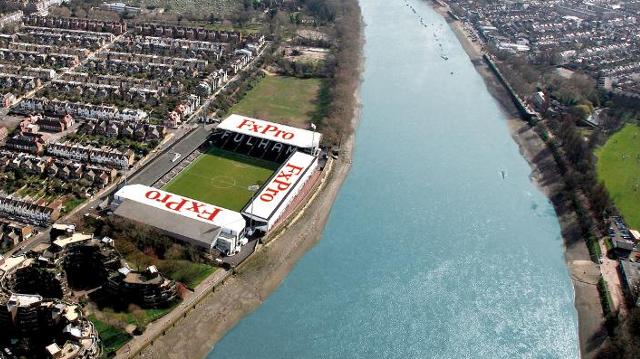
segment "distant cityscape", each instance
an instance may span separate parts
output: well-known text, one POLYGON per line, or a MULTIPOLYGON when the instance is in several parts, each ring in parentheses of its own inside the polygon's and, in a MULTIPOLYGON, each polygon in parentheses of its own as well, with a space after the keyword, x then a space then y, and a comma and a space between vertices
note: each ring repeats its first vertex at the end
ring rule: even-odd
POLYGON ((640 75, 640 35, 637 30, 640 23, 640 2, 632 0, 628 1, 611 1, 605 0, 583 1, 554 0, 546 1, 488 1, 450 0, 451 9, 457 16, 473 25, 477 35, 497 50, 526 55, 535 63, 546 61, 590 74, 595 78, 602 89, 614 92, 622 96, 636 97, 640 95, 639 79, 640 75))
MULTIPOLYGON (((640 101, 640 1, 573 1, 569 0, 533 1, 524 0, 506 1, 433 0, 437 5, 446 10, 448 21, 460 25, 465 36, 502 86, 496 92, 505 91, 507 98, 550 150, 563 178, 562 189, 550 197, 560 212, 566 206, 575 211, 576 223, 559 220, 565 233, 571 233, 572 224, 578 225, 574 238, 586 242, 588 257, 571 247, 572 233, 565 242, 569 257, 586 259, 585 263, 594 263, 582 267, 571 261, 567 263, 575 282, 591 282, 594 286, 589 295, 582 294, 582 300, 590 295, 599 298, 602 311, 577 307, 580 316, 581 336, 600 341, 603 349, 594 350, 596 357, 637 357, 636 335, 630 332, 629 326, 640 313, 640 224, 638 201, 639 154, 637 141, 640 101), (599 321, 608 329, 601 335, 599 325, 590 324, 599 321), (615 318, 616 324, 605 322, 615 318)), ((582 354, 593 352, 582 341, 582 354)))

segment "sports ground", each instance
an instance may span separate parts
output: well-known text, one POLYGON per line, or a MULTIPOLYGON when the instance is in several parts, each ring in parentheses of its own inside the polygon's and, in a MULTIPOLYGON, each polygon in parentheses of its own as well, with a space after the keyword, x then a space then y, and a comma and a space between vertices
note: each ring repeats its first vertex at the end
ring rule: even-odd
POLYGON ((629 226, 640 229, 640 127, 635 125, 627 124, 621 130, 610 137, 606 144, 596 151, 598 179, 604 183, 617 207, 621 212, 629 226))
POLYGON ((237 113, 252 117, 264 119, 278 123, 302 128, 306 128, 316 112, 319 111, 320 95, 322 82, 318 79, 302 79, 284 76, 266 76, 235 105, 231 108, 230 113, 237 113))
POLYGON ((279 166, 275 163, 260 160, 221 150, 217 148, 212 148, 206 153, 202 155, 182 171, 163 188, 164 190, 235 211, 240 211, 250 200, 254 192, 249 189, 250 186, 257 185, 262 186, 279 166))

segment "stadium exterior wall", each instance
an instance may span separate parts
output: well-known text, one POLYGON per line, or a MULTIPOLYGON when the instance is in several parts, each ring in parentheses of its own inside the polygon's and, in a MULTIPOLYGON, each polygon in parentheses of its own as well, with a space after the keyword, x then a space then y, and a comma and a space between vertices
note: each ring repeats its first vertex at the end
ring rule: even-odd
POLYGON ((255 196, 253 200, 248 203, 243 210, 242 214, 249 219, 249 223, 254 225, 255 228, 268 232, 279 222, 280 218, 317 169, 318 165, 318 158, 301 152, 295 152, 289 158, 274 174, 255 196))
POLYGON ((177 239, 195 245, 208 251, 215 247, 225 254, 230 255, 236 254, 246 241, 244 237, 246 224, 245 219, 240 213, 147 186, 135 184, 122 187, 115 195, 111 207, 116 215, 141 223, 152 226, 177 239))
POLYGON ((319 147, 322 138, 322 134, 317 132, 298 128, 275 123, 258 119, 251 118, 235 114, 231 114, 217 126, 217 129, 225 130, 250 136, 262 139, 270 140, 297 147, 301 149, 315 149, 319 147))

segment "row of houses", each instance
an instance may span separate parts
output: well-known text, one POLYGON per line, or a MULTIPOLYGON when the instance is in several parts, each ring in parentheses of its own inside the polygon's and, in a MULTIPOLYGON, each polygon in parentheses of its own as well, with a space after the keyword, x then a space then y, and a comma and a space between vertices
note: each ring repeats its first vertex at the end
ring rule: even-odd
POLYGON ((71 159, 77 161, 85 161, 89 163, 100 164, 111 168, 122 169, 127 169, 132 165, 135 160, 135 154, 131 149, 123 152, 112 148, 99 148, 91 146, 86 146, 64 142, 54 142, 46 144, 41 135, 39 134, 21 132, 6 140, 5 148, 10 150, 28 153, 34 155, 39 155, 43 153, 46 147, 46 153, 52 156, 71 159))
POLYGON ((50 158, 43 157, 21 152, 13 152, 4 150, 0 150, 0 170, 5 171, 9 171, 19 169, 29 174, 44 174, 50 162, 50 158))
POLYGON ((40 114, 36 114, 25 117, 25 119, 20 122, 19 127, 21 132, 28 133, 36 133, 41 131, 54 133, 58 133, 67 130, 73 126, 75 122, 72 116, 68 115, 68 114, 61 117, 54 117, 44 116, 40 114))
MULTIPOLYGON (((148 36, 171 38, 179 39, 196 40, 212 42, 239 42, 243 40, 243 35, 239 32, 230 32, 206 29, 205 28, 178 26, 160 24, 147 23, 143 24, 136 24, 133 29, 136 34, 148 36)), ((251 37, 254 35, 249 35, 247 36, 251 37)))
POLYGON ((119 76, 110 75, 90 74, 86 72, 81 72, 69 71, 62 75, 60 78, 64 80, 71 81, 90 83, 109 85, 120 87, 122 90, 126 91, 132 88, 139 88, 141 87, 163 89, 170 88, 170 83, 166 81, 151 80, 119 76))
POLYGON ((135 139, 141 141, 159 140, 163 138, 166 132, 165 127, 160 125, 156 125, 144 123, 134 124, 120 121, 96 120, 86 120, 78 129, 78 133, 83 134, 96 135, 100 135, 108 137, 123 137, 135 139))
POLYGON ((5 144, 5 148, 16 151, 20 152, 24 152, 32 154, 40 154, 44 152, 45 142, 41 134, 26 132, 20 132, 6 139, 5 144))
POLYGON ((91 83, 92 82, 73 81, 57 79, 51 82, 50 89, 63 93, 86 98, 94 98, 103 101, 107 101, 111 98, 120 98, 131 102, 150 105, 154 106, 159 104, 160 100, 164 93, 161 89, 157 89, 142 87, 132 87, 123 91, 121 87, 115 85, 91 83))
POLYGON ((49 45, 67 46, 94 49, 99 48, 111 42, 115 39, 115 35, 110 33, 64 29, 30 26, 23 26, 17 34, 19 38, 28 38, 32 40, 26 42, 32 42, 40 44, 49 45))
POLYGON ((200 82, 196 88, 196 92, 199 96, 203 97, 207 97, 211 95, 214 91, 223 85, 228 79, 228 75, 227 70, 223 69, 218 69, 218 70, 211 72, 204 80, 200 82))
POLYGON ((15 217, 26 222, 46 226, 57 219, 60 214, 60 206, 58 205, 52 207, 35 203, 19 198, 11 197, 0 195, 0 215, 11 217, 15 217))
POLYGON ((191 70, 201 72, 205 71, 208 64, 207 60, 191 58, 175 57, 154 55, 133 53, 115 52, 101 52, 97 57, 109 60, 113 59, 132 62, 140 62, 157 63, 189 68, 191 70))
POLYGON ((229 72, 235 75, 251 61, 254 56, 249 50, 242 49, 240 50, 236 50, 234 58, 230 61, 229 66, 229 72))
POLYGON ((112 48, 116 51, 136 53, 172 57, 179 57, 204 59, 212 61, 218 60, 231 48, 231 44, 224 42, 214 42, 198 41, 168 38, 149 36, 137 36, 127 36, 117 40, 112 48))
POLYGON ((84 179, 91 188, 103 188, 113 181, 117 177, 118 173, 117 169, 77 161, 46 156, 39 156, 23 153, 4 151, 0 151, 0 170, 5 171, 10 171, 21 170, 28 174, 35 175, 45 175, 49 178, 57 178, 66 182, 70 181, 72 182, 79 181, 84 179))
POLYGON ((127 31, 127 23, 92 19, 86 19, 65 17, 41 16, 32 15, 30 16, 25 16, 22 20, 25 25, 43 27, 62 29, 78 30, 96 32, 108 32, 119 35, 127 31))
POLYGON ((9 90, 15 93, 23 93, 32 90, 41 85, 41 80, 37 78, 30 76, 21 75, 17 74, 12 74, 0 73, 0 88, 9 90))
POLYGON ((10 25, 15 25, 21 23, 21 21, 23 17, 23 12, 20 10, 17 10, 5 13, 0 16, 0 28, 3 28, 10 25))
POLYGON ((41 113, 50 114, 61 116, 68 114, 75 118, 109 120, 118 120, 128 122, 146 122, 148 115, 145 111, 137 109, 124 109, 120 110, 114 106, 97 105, 65 101, 61 101, 56 99, 50 100, 46 98, 25 98, 14 107, 14 112, 25 114, 41 113))
POLYGON ((7 44, 6 43, 6 47, 13 50, 17 50, 37 52, 45 54, 62 54, 78 56, 79 58, 83 58, 89 55, 90 53, 89 49, 83 48, 57 46, 36 44, 13 41, 7 44))
POLYGON ((105 73, 115 75, 137 76, 142 75, 150 79, 183 79, 189 77, 195 77, 198 71, 186 66, 182 66, 166 64, 141 61, 130 61, 114 59, 107 60, 105 59, 93 58, 85 63, 85 68, 92 72, 105 73))
POLYGON ((66 67, 71 67, 80 63, 77 55, 73 55, 55 53, 53 54, 47 54, 34 51, 19 50, 6 48, 0 48, 0 61, 9 63, 40 67, 41 66, 66 67))
POLYGON ((75 161, 82 161, 96 164, 100 164, 122 170, 128 169, 135 162, 135 154, 131 149, 123 152, 112 148, 99 148, 66 142, 54 142, 47 145, 46 152, 50 155, 58 157, 71 159, 75 161))
POLYGON ((165 127, 170 128, 176 128, 186 119, 199 107, 201 102, 201 98, 196 95, 192 94, 187 97, 187 99, 178 104, 175 109, 168 114, 163 123, 165 127))
POLYGON ((16 74, 25 76, 29 76, 41 79, 43 81, 47 81, 52 79, 56 77, 56 71, 52 69, 37 67, 39 68, 9 64, 0 64, 0 72, 7 74, 16 74))

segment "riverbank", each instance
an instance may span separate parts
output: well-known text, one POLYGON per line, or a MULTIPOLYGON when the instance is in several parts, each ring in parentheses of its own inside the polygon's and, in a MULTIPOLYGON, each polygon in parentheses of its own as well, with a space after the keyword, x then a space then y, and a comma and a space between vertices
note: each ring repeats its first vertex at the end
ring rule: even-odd
POLYGON ((180 321, 140 354, 141 358, 205 358, 215 343, 244 316, 258 307, 279 285, 299 259, 320 239, 332 205, 350 169, 350 154, 354 143, 351 135, 341 158, 334 162, 334 166, 324 186, 296 222, 276 239, 272 241, 240 267, 237 272, 222 285, 204 299, 180 321))
POLYGON ((578 224, 577 217, 570 204, 562 198, 561 193, 565 185, 554 157, 544 142, 529 124, 521 118, 507 91, 482 59, 483 47, 479 41, 474 42, 470 39, 462 22, 451 19, 448 13, 449 8, 433 1, 432 5, 436 12, 443 16, 455 34, 477 71, 483 78, 489 91, 500 104, 508 119, 507 124, 512 137, 519 147, 521 153, 531 167, 531 179, 553 204, 560 224, 565 250, 565 260, 574 286, 574 302, 578 317, 579 346, 582 358, 592 358, 605 338, 604 319, 597 284, 601 274, 599 266, 592 261, 578 224))
MULTIPOLYGON (((351 166, 351 157, 355 140, 354 130, 351 134, 343 143, 339 157, 334 161, 327 177, 308 205, 276 239, 272 240, 238 268, 235 274, 229 277, 222 285, 215 288, 215 292, 208 295, 172 327, 165 330, 161 336, 139 354, 140 358, 205 358, 215 343, 243 317, 258 307, 278 286, 297 262, 321 237, 332 206, 351 166)), ((356 127, 360 117, 360 110, 358 106, 353 109, 352 126, 356 127)), ((362 65, 355 70, 360 73, 362 65)))

